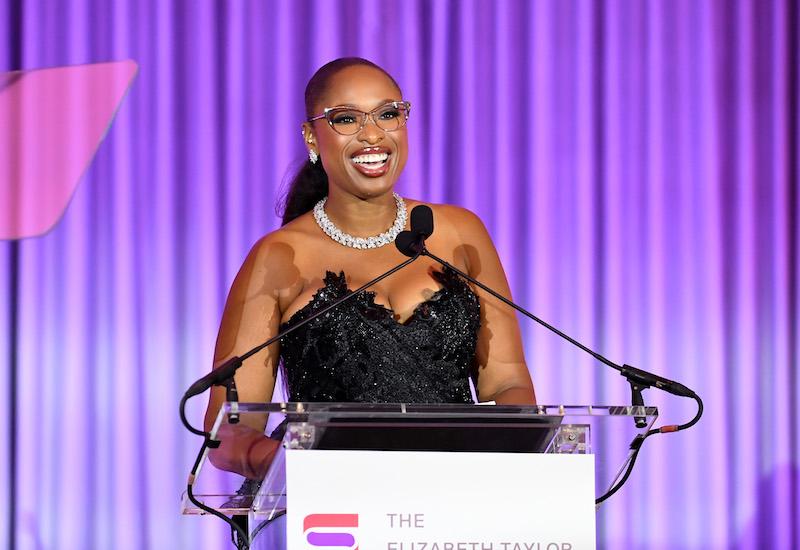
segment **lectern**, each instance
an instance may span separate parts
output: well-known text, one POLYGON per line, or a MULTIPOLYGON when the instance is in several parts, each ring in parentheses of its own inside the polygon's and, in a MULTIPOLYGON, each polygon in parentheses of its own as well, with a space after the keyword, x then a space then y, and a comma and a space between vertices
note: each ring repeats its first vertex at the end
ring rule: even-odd
MULTIPOLYGON (((247 515, 251 549, 472 550, 572 550, 595 548, 595 499, 618 479, 629 457, 629 442, 652 426, 658 414, 655 407, 607 406, 533 406, 316 403, 224 404, 211 435, 233 416, 267 415, 283 443, 262 483, 249 483, 241 490, 242 478, 216 469, 203 459, 193 490, 201 502, 228 515, 247 515)), ((203 513, 184 497, 183 510, 186 514, 203 513)))

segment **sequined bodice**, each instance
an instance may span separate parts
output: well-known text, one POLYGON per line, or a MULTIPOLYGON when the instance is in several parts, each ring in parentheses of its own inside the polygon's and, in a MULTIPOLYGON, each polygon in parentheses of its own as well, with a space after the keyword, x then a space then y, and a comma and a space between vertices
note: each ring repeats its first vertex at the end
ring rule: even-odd
MULTIPOLYGON (((473 362, 480 323, 480 304, 473 291, 450 270, 433 273, 442 287, 429 299, 421 303, 403 324, 397 321, 392 310, 375 303, 374 293, 365 292, 281 339, 281 355, 289 399, 293 401, 324 402, 385 402, 430 403, 436 402, 473 403, 468 380, 473 362)), ((282 325, 281 330, 309 316, 349 292, 344 273, 335 274, 329 271, 325 276, 324 285, 307 304, 282 325)))

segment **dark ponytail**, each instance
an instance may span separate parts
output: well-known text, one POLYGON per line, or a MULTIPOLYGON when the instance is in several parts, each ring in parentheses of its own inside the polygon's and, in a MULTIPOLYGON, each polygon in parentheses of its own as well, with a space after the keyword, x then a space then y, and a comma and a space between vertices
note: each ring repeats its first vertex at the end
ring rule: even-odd
MULTIPOLYGON (((320 160, 313 164, 307 159, 292 179, 283 205, 282 226, 311 210, 317 202, 328 195, 328 179, 320 160)), ((326 89, 331 78, 342 69, 352 66, 367 66, 377 69, 386 75, 400 91, 399 86, 392 76, 382 68, 370 61, 359 57, 344 57, 332 61, 319 68, 307 84, 304 95, 306 118, 316 115, 315 109, 319 108, 319 101, 326 89)))
POLYGON ((307 159, 292 180, 285 198, 281 225, 285 225, 303 214, 311 210, 316 203, 328 194, 328 179, 320 160, 313 164, 307 159))

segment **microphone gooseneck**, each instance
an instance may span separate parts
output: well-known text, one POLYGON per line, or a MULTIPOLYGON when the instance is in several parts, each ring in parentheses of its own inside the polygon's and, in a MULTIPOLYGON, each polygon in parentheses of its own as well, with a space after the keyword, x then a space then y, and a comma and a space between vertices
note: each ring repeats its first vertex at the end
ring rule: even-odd
POLYGON ((401 252, 408 256, 418 254, 429 257, 438 263, 452 270, 462 277, 524 315, 548 329, 592 356, 604 364, 618 371, 632 383, 641 389, 652 386, 676 395, 686 397, 694 397, 695 393, 690 389, 679 383, 628 365, 618 365, 601 354, 593 350, 525 309, 441 258, 430 252, 425 246, 425 239, 431 235, 434 227, 432 210, 427 205, 418 205, 411 211, 411 230, 400 233, 396 241, 396 245, 401 252))
POLYGON ((180 417, 185 427, 190 431, 199 435, 206 435, 208 434, 191 426, 185 416, 185 404, 188 399, 201 393, 216 385, 220 386, 226 385, 226 381, 232 378, 237 370, 241 367, 244 361, 270 345, 335 308, 361 294, 367 289, 415 261, 419 258, 421 252, 413 255, 408 259, 382 274, 366 283, 357 289, 341 297, 308 317, 278 333, 278 334, 240 356, 234 356, 192 384, 185 393, 180 403, 180 417))
POLYGON ((242 355, 233 357, 192 384, 182 396, 179 407, 179 413, 182 423, 190 432, 203 437, 203 442, 190 473, 187 484, 187 498, 200 509, 221 519, 230 525, 236 532, 240 541, 248 541, 248 536, 244 529, 232 519, 197 499, 193 493, 193 486, 203 458, 208 450, 219 447, 221 442, 212 438, 210 433, 196 428, 190 424, 186 416, 186 404, 188 400, 215 385, 226 386, 226 399, 233 404, 228 420, 230 424, 239 423, 238 394, 233 377, 237 369, 242 366, 243 361, 287 335, 365 291, 365 290, 418 259, 421 254, 418 253, 350 293, 346 294, 307 318, 293 325, 242 355))
MULTIPOLYGON (((630 445, 630 453, 627 466, 623 476, 604 494, 594 501, 598 506, 621 488, 630 475, 637 456, 645 439, 655 434, 675 432, 687 429, 698 422, 703 413, 703 403, 699 396, 689 388, 679 383, 628 365, 618 365, 523 308, 474 278, 460 270, 448 262, 431 253, 425 246, 425 239, 433 233, 433 214, 430 208, 420 204, 411 211, 411 230, 401 233, 395 242, 398 249, 407 256, 418 255, 426 256, 452 270, 460 276, 509 306, 548 329, 592 356, 602 363, 620 372, 631 385, 633 406, 644 406, 644 401, 641 393, 644 388, 655 387, 678 396, 693 398, 697 403, 698 409, 693 419, 686 423, 678 425, 669 425, 649 430, 645 433, 637 435, 630 445)), ((644 417, 634 417, 637 427, 642 428, 648 427, 644 417)))

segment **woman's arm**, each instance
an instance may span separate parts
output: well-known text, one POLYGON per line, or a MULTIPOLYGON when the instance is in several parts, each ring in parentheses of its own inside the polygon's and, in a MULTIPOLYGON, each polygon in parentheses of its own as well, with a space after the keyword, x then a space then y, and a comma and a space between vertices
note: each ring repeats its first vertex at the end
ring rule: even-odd
MULTIPOLYGON (((297 280, 293 272, 291 247, 268 235, 253 247, 233 282, 225 306, 215 348, 214 369, 231 357, 243 354, 276 334, 279 328, 281 315, 279 296, 297 280)), ((218 468, 235 472, 250 478, 258 479, 264 476, 280 443, 265 436, 266 415, 242 415, 239 424, 223 424, 216 437, 221 441, 220 447, 209 452, 209 460, 218 468)), ((235 378, 240 402, 269 402, 272 397, 277 370, 279 351, 277 342, 246 360, 236 373, 235 378)), ((210 430, 225 399, 225 388, 214 386, 212 390, 205 418, 205 429, 210 430)))
MULTIPOLYGON (((478 337, 476 353, 476 390, 480 401, 494 401, 500 404, 535 404, 535 395, 533 385, 524 357, 520 331, 515 311, 481 289, 475 288, 481 304, 481 327, 478 337)), ((507 298, 511 299, 510 289, 497 252, 485 227, 479 218, 467 210, 452 206, 441 207, 443 217, 458 236, 460 242, 456 247, 454 257, 459 258, 466 265, 468 274, 507 298)))

